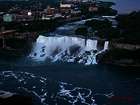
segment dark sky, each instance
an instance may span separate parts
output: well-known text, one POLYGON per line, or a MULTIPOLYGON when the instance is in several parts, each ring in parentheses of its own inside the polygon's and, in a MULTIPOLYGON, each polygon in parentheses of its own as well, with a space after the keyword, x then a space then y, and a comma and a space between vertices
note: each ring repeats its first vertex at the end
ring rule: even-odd
POLYGON ((112 1, 116 3, 116 6, 113 8, 116 8, 119 12, 120 13, 126 13, 136 10, 140 10, 140 0, 102 0, 105 1, 112 1))

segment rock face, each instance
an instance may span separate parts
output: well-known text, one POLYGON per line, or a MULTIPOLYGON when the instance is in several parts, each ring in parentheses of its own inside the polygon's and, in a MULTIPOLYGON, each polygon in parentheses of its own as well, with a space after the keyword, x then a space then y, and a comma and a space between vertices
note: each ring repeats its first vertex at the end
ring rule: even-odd
POLYGON ((0 105, 32 105, 32 98, 30 97, 23 96, 14 94, 9 92, 4 91, 0 91, 0 105))
POLYGON ((76 37, 70 37, 66 36, 60 37, 51 37, 39 36, 29 57, 36 61, 44 61, 48 59, 52 62, 60 61, 65 62, 72 62, 81 63, 87 65, 93 64, 97 64, 96 57, 98 54, 103 52, 108 49, 108 45, 109 43, 108 41, 104 42, 102 49, 98 49, 98 42, 97 40, 87 39, 80 38, 76 37))
POLYGON ((106 63, 119 65, 124 66, 140 66, 140 54, 139 56, 140 50, 140 46, 138 45, 129 44, 123 43, 114 42, 110 42, 109 49, 107 52, 100 54, 97 56, 99 62, 102 63, 106 63))
POLYGON ((125 43, 116 43, 112 42, 111 44, 110 42, 110 48, 111 48, 115 49, 114 48, 118 49, 131 50, 139 50, 140 49, 140 45, 129 44, 125 43))

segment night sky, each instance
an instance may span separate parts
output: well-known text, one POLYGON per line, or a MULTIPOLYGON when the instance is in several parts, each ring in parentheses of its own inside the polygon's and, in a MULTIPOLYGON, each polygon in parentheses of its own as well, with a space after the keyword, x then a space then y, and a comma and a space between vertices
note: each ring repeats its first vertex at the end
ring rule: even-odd
POLYGON ((120 14, 121 13, 126 13, 136 10, 140 10, 140 0, 102 0, 105 1, 112 1, 116 3, 116 6, 113 7, 118 10, 120 14))

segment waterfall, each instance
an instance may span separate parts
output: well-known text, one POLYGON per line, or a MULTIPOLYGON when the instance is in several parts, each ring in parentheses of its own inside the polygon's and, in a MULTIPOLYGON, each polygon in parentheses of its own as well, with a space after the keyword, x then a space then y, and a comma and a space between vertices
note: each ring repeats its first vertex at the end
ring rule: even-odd
MULTIPOLYGON (((32 51, 29 56, 32 59, 36 61, 44 61, 48 59, 52 61, 51 62, 61 61, 66 62, 74 62, 81 63, 87 65, 93 64, 97 64, 96 59, 96 55, 98 55, 101 51, 98 51, 97 46, 97 40, 87 39, 86 42, 86 46, 85 43, 85 39, 76 37, 62 36, 56 37, 58 36, 52 37, 48 37, 42 36, 40 35, 37 40, 33 47, 32 51)), ((104 45, 104 49, 102 51, 106 51, 104 50, 108 49, 108 43, 110 43, 106 41, 104 45)))
POLYGON ((104 46, 104 50, 107 50, 109 45, 109 41, 105 41, 104 46))

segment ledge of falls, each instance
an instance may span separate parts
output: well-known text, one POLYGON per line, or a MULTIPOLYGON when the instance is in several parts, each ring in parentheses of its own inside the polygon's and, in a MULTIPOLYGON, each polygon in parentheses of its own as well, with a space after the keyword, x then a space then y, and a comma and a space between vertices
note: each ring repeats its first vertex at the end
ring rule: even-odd
POLYGON ((108 49, 108 46, 109 42, 105 40, 103 48, 104 49, 98 50, 97 46, 98 42, 97 40, 87 39, 80 38, 78 37, 62 36, 56 37, 58 36, 51 37, 47 37, 40 35, 37 40, 33 47, 32 51, 28 57, 37 62, 43 62, 47 60, 51 61, 52 62, 60 61, 63 62, 74 62, 84 64, 86 65, 97 64, 96 57, 98 54, 103 52, 108 49))

